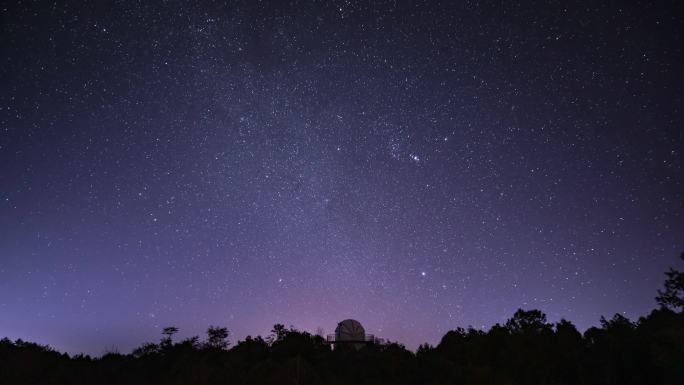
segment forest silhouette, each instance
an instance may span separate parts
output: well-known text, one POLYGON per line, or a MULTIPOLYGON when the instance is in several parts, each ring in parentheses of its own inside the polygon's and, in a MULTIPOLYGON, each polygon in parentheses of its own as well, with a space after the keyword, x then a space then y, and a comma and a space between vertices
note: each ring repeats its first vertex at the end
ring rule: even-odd
POLYGON ((665 285, 656 298, 659 308, 633 322, 618 313, 610 319, 600 318, 600 325, 581 333, 566 319, 552 325, 540 310, 518 310, 504 325, 496 324, 487 331, 460 328, 447 332, 437 346, 421 345, 415 353, 396 342, 371 343, 359 350, 343 345, 331 349, 323 337, 276 324, 268 337, 248 337, 230 347, 229 330, 224 327, 209 327, 205 341, 195 337, 174 341, 175 327, 164 327, 160 343, 146 343, 127 354, 110 352, 96 358, 81 354, 72 356, 35 343, 3 338, 0 342, 0 384, 279 384, 518 384, 522 385, 549 384, 684 384, 684 272, 672 269, 666 273, 665 285))

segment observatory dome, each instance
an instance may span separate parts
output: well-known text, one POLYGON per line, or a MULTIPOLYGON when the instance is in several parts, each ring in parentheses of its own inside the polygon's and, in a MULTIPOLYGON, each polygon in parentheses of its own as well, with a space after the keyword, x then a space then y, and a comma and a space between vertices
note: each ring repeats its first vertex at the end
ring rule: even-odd
POLYGON ((365 341, 365 330, 359 321, 351 319, 347 319, 338 323, 338 324, 335 330, 335 339, 338 341, 365 341))

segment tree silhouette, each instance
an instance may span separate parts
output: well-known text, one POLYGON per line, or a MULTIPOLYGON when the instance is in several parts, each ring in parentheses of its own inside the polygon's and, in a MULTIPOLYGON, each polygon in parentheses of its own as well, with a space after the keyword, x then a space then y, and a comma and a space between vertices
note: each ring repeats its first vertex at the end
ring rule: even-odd
POLYGON ((547 323, 547 319, 545 314, 538 310, 531 310, 527 311, 520 309, 518 309, 512 318, 506 322, 506 328, 512 332, 517 333, 535 331, 539 332, 545 330, 551 330, 551 325, 547 323))
POLYGON ((170 346, 172 342, 172 336, 178 332, 178 328, 174 327, 167 327, 163 328, 162 333, 165 337, 161 339, 161 345, 164 346, 170 346))
MULTIPOLYGON (((665 289, 664 291, 658 290, 658 295, 656 299, 659 305, 676 311, 679 307, 684 311, 684 273, 670 268, 668 272, 666 272, 665 289)), ((680 256, 684 261, 684 251, 680 256)))
POLYGON ((224 327, 218 327, 210 326, 207 330, 207 334, 208 338, 206 344, 207 347, 217 349, 226 349, 229 345, 228 337, 229 333, 228 329, 224 327))
POLYGON ((283 340, 286 335, 289 332, 283 324, 275 324, 272 329, 271 332, 271 341, 273 342, 283 340))

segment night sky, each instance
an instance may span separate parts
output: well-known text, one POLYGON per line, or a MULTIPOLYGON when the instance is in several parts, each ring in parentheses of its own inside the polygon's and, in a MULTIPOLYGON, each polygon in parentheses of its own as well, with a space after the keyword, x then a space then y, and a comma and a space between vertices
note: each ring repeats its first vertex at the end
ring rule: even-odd
POLYGON ((435 344, 444 333, 459 326, 489 327, 510 317, 517 308, 540 308, 553 321, 568 318, 582 330, 617 312, 634 319, 652 310, 667 269, 684 249, 684 195, 682 103, 684 13, 676 1, 641 3, 604 2, 535 4, 416 1, 219 2, 125 1, 91 3, 42 1, 7 4, 1 8, 0 165, 0 335, 48 344, 62 351, 98 354, 115 347, 124 353, 146 341, 157 341, 163 326, 178 326, 180 338, 203 333, 210 324, 229 327, 233 343, 249 334, 266 336, 275 322, 332 334, 338 320, 356 318, 373 334, 414 347, 425 341, 435 344))

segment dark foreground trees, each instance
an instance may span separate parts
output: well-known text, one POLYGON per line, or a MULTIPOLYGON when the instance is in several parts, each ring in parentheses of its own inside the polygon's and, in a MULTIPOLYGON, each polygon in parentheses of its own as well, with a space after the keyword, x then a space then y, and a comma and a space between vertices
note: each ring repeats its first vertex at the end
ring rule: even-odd
POLYGON ((99 358, 78 355, 73 357, 53 351, 48 347, 22 341, 0 340, 0 384, 375 384, 665 384, 680 385, 684 376, 684 314, 663 307, 634 322, 616 314, 612 319, 602 319, 600 327, 589 328, 582 336, 570 321, 562 320, 555 324, 548 323, 543 313, 537 310, 518 310, 505 325, 496 325, 487 331, 458 328, 447 333, 436 347, 422 345, 416 354, 395 343, 370 345, 360 350, 340 348, 332 350, 321 337, 292 329, 277 328, 277 335, 267 341, 259 337, 248 337, 228 350, 225 328, 209 328, 207 341, 201 342, 197 336, 173 343, 164 337, 160 344, 148 343, 128 354, 109 353, 99 358))
POLYGON ((581 334, 570 321, 562 320, 552 325, 540 310, 519 310, 503 325, 495 325, 487 331, 458 328, 447 333, 435 347, 424 344, 414 353, 395 343, 369 345, 357 351, 343 346, 332 350, 322 337, 276 324, 267 339, 248 337, 229 349, 228 330, 222 327, 209 327, 205 342, 194 336, 174 343, 172 336, 179 331, 174 327, 165 328, 160 343, 146 343, 129 354, 109 353, 97 358, 80 355, 70 357, 38 344, 0 339, 0 385, 11 384, 249 384, 257 385, 316 384, 491 384, 550 385, 649 384, 684 385, 684 312, 680 301, 682 297, 681 272, 672 269, 667 275, 665 291, 659 293, 660 308, 634 322, 618 314, 581 334))

